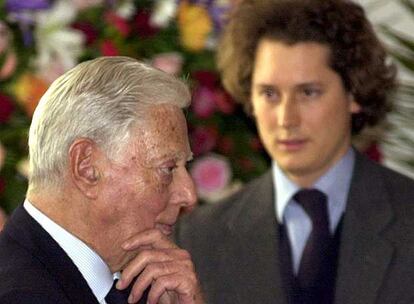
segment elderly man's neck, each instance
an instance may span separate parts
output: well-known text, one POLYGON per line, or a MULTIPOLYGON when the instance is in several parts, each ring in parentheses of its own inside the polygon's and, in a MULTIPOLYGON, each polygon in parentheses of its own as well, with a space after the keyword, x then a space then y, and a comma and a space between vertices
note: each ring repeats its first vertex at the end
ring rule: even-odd
POLYGON ((89 201, 77 191, 71 191, 63 189, 44 190, 39 188, 35 190, 31 189, 27 194, 27 198, 36 208, 60 226, 81 240, 102 257, 112 272, 118 271, 129 261, 131 257, 125 255, 120 245, 114 248, 115 242, 108 242, 108 235, 105 231, 106 227, 102 227, 95 216, 91 214, 91 210, 93 203, 89 201))

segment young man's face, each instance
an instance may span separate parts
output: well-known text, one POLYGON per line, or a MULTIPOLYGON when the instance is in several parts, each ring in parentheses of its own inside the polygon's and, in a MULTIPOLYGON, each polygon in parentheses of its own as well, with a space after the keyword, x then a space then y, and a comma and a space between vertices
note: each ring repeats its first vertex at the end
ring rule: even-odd
POLYGON ((252 101, 254 113, 261 138, 269 154, 278 164, 287 176, 302 187, 310 186, 345 154, 351 144, 351 114, 360 111, 360 106, 353 100, 353 96, 345 90, 340 77, 329 65, 329 48, 322 44, 309 42, 290 45, 276 41, 264 39, 259 43, 256 53, 252 79, 252 101))

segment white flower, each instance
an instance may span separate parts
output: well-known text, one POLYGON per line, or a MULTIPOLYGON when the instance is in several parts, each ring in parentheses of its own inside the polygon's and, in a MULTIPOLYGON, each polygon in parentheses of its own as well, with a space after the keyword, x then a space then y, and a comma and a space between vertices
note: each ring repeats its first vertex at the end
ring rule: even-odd
POLYGON ((157 0, 155 7, 150 19, 150 24, 155 27, 159 27, 163 28, 167 27, 171 19, 175 16, 177 9, 178 5, 176 0, 157 0))
POLYGON ((83 48, 83 43, 85 38, 80 31, 70 28, 70 25, 75 18, 77 13, 76 9, 70 1, 63 0, 54 2, 53 7, 49 10, 37 13, 35 17, 36 23, 34 34, 37 50, 37 56, 34 63, 40 74, 45 74, 45 71, 51 70, 49 64, 59 62, 62 67, 64 72, 70 69, 76 65, 78 57, 82 54, 83 48))
POLYGON ((129 19, 130 18, 134 15, 136 10, 134 5, 132 1, 130 0, 122 2, 122 3, 116 10, 116 14, 125 19, 129 19))
POLYGON ((23 176, 27 178, 29 178, 30 170, 30 166, 28 158, 24 158, 19 161, 17 165, 17 171, 23 176))

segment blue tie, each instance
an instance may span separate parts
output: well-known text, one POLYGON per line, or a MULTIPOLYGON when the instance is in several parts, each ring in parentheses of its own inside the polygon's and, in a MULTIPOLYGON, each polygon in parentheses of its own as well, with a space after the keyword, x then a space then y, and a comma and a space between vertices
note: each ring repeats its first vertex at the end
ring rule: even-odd
POLYGON ((336 270, 335 245, 334 238, 329 231, 329 220, 327 210, 327 199, 325 194, 315 189, 306 189, 298 191, 294 198, 303 208, 310 218, 312 222, 312 230, 305 246, 296 279, 302 299, 299 303, 316 303, 320 304, 333 302, 333 294, 335 279, 334 275, 336 270))
MULTIPOLYGON (((127 300, 133 285, 133 283, 131 283, 129 287, 123 290, 119 290, 115 287, 116 285, 117 280, 114 280, 114 282, 109 292, 105 298, 105 301, 109 304, 127 304, 128 302, 127 300)), ((141 298, 138 303, 141 304, 146 304, 149 290, 151 288, 147 288, 144 292, 142 297, 141 298)))

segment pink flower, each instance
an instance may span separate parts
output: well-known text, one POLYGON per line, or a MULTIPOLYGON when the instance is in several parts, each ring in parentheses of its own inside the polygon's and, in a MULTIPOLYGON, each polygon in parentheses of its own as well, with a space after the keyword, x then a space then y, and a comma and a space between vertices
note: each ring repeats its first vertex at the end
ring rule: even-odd
POLYGON ((176 75, 180 74, 182 68, 183 62, 183 58, 181 54, 176 52, 171 52, 169 53, 163 53, 156 56, 152 59, 152 66, 153 66, 167 73, 172 75, 176 75))
POLYGON ((191 133, 190 137, 192 149, 195 156, 203 154, 212 150, 216 146, 218 134, 217 135, 217 130, 213 127, 197 126, 191 133))
POLYGON ((0 68, 0 79, 3 80, 8 78, 13 75, 14 71, 16 70, 17 62, 17 58, 16 54, 12 51, 10 51, 5 54, 5 59, 2 66, 0 68))
POLYGON ((7 123, 15 109, 14 105, 11 98, 7 96, 0 93, 0 124, 3 123, 7 123))
POLYGON ((213 154, 196 160, 191 168, 190 172, 195 182, 198 196, 207 203, 214 203, 227 197, 240 189, 242 185, 241 182, 235 181, 231 183, 232 173, 230 165, 228 161, 225 157, 213 154))
POLYGON ((192 105, 192 109, 196 116, 203 119, 208 118, 216 111, 216 107, 215 96, 214 92, 209 88, 205 86, 199 86, 195 91, 193 97, 192 105))
POLYGON ((228 185, 231 179, 231 169, 228 161, 223 157, 216 155, 210 155, 197 159, 194 163, 191 168, 190 173, 194 180, 197 190, 200 194, 207 195, 210 193, 222 190, 228 185))

